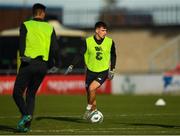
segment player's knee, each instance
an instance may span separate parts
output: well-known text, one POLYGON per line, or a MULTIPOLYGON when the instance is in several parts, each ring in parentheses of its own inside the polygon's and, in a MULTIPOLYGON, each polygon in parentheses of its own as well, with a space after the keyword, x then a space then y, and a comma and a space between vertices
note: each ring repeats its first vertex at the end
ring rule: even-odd
POLYGON ((90 93, 91 92, 95 90, 95 89, 93 85, 90 85, 89 88, 90 93))
POLYGON ((21 96, 17 91, 13 91, 13 95, 12 95, 14 99, 19 98, 19 96, 21 96))
POLYGON ((28 97, 35 98, 36 94, 35 92, 28 92, 27 94, 26 92, 26 97, 28 97))
POLYGON ((13 96, 12 94, 13 98, 18 98, 22 96, 23 96, 23 92, 21 91, 19 91, 19 89, 14 88, 13 92, 13 96))
POLYGON ((94 84, 92 83, 89 87, 89 91, 94 91, 99 88, 100 85, 99 84, 95 84, 94 82, 94 84))

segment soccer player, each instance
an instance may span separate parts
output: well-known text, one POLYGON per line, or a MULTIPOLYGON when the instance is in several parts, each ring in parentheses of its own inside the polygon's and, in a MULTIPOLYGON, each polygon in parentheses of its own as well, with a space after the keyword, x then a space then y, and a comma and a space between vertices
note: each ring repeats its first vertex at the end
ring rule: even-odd
POLYGON ((46 22, 44 21, 45 15, 45 11, 46 7, 39 3, 35 3, 37 4, 34 4, 32 9, 33 15, 33 19, 28 21, 26 21, 21 25, 20 30, 20 40, 19 47, 21 63, 19 71, 16 78, 13 93, 13 97, 16 104, 21 114, 21 118, 17 126, 18 131, 25 132, 29 130, 33 115, 35 104, 35 96, 38 89, 47 71, 48 67, 48 62, 50 59, 50 55, 53 61, 54 59, 57 67, 59 62, 58 58, 58 54, 59 48, 56 39, 56 35, 54 30, 52 26, 46 22), (23 95, 25 91, 26 93, 26 99, 23 98, 23 95))
POLYGON ((111 80, 113 78, 116 61, 116 54, 114 41, 110 38, 106 36, 107 34, 107 25, 103 22, 97 22, 95 25, 95 34, 87 38, 80 52, 79 56, 75 57, 75 58, 72 63, 67 69, 65 73, 66 74, 72 71, 73 67, 84 57, 85 63, 87 68, 86 75, 86 79, 85 83, 87 94, 87 103, 86 111, 83 117, 85 119, 89 118, 88 117, 92 112, 97 110, 96 103, 96 90, 104 83, 107 78, 111 80))

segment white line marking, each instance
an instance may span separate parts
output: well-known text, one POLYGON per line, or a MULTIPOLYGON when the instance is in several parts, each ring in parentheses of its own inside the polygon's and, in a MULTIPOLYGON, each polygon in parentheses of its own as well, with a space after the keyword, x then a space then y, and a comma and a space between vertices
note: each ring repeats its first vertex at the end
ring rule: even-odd
MULTIPOLYGON (((173 113, 164 113, 160 114, 113 114, 109 115, 111 114, 103 115, 108 118, 121 117, 136 116, 179 116, 179 114, 173 113)), ((56 115, 58 114, 54 115, 49 114, 45 115, 35 115, 34 118, 43 117, 70 117, 68 118, 73 117, 81 118, 81 116, 79 115, 71 115, 73 116, 69 115, 56 115)), ((0 119, 15 118, 20 118, 20 116, 6 116, 0 115, 0 119)))

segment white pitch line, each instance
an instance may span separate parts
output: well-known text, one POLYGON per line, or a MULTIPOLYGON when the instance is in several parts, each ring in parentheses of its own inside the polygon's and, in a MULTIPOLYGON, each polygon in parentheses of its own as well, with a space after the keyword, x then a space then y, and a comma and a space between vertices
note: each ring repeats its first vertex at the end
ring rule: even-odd
MULTIPOLYGON (((179 116, 179 114, 173 113, 163 113, 161 114, 119 114, 105 115, 103 116, 110 118, 117 117, 121 117, 136 116, 179 116)), ((80 115, 76 115, 70 116, 72 115, 65 115, 67 116, 63 115, 62 116, 60 115, 54 115, 49 114, 45 115, 35 115, 34 118, 43 117, 70 117, 68 118, 73 117, 81 118, 81 116, 80 115)), ((15 118, 20 118, 20 116, 6 116, 0 115, 0 119, 15 118)))
POLYGON ((112 115, 108 114, 110 115, 104 115, 107 117, 118 117, 121 116, 119 117, 133 116, 172 116, 176 115, 179 116, 179 114, 173 113, 165 113, 159 114, 160 113, 156 114, 110 114, 112 115))
MULTIPOLYGON (((70 116, 66 115, 68 116, 64 116, 52 115, 38 115, 34 116, 34 118, 43 117, 82 117, 80 116, 75 116, 77 115, 73 116, 70 116)), ((20 116, 1 116, 0 114, 0 119, 13 118, 20 118, 20 116)))
POLYGON ((0 116, 0 119, 3 119, 12 118, 10 119, 15 118, 20 118, 20 116, 0 116))
MULTIPOLYGON (((143 128, 132 128, 128 127, 124 128, 120 127, 118 128, 106 128, 106 130, 103 129, 105 128, 97 128, 91 129, 93 128, 77 129, 54 129, 50 130, 52 129, 49 130, 45 129, 47 130, 37 129, 32 129, 31 128, 30 133, 77 133, 75 134, 80 133, 88 133, 86 132, 91 133, 113 133, 115 131, 119 131, 119 133, 127 132, 127 131, 131 133, 132 131, 132 133, 136 131, 141 131, 145 129, 143 128)), ((153 133, 157 133, 164 134, 170 131, 168 130, 153 130, 153 133)), ((152 128, 148 128, 150 129, 146 130, 147 133, 152 131, 152 128)), ((10 132, 3 132, 0 134, 7 134, 10 132)))
POLYGON ((91 131, 93 130, 90 131, 86 130, 72 130, 74 129, 70 130, 66 131, 68 130, 48 130, 50 131, 42 130, 32 130, 29 132, 35 133, 39 133, 37 132, 42 133, 65 133, 63 132, 70 133, 74 133, 72 132, 77 133, 83 133, 83 132, 87 133, 88 132, 93 133, 97 133, 102 132, 100 133, 105 132, 103 133, 113 132, 113 130, 102 130, 104 131, 95 130, 91 131))
MULTIPOLYGON (((102 132, 100 133, 105 132, 114 132, 115 130, 118 131, 122 132, 123 130, 123 132, 130 131, 137 131, 135 130, 140 131, 145 129, 143 128, 106 128, 106 129, 105 131, 103 127, 102 129, 97 128, 95 129, 65 129, 49 130, 41 130, 39 129, 33 130, 34 129, 30 130, 30 132, 34 133, 32 132, 39 133, 57 133, 68 132, 66 133, 71 132, 71 133, 73 132, 78 133, 87 132, 94 133, 98 132, 96 133, 102 132)), ((160 130, 159 131, 157 130, 153 130, 153 132, 164 133, 169 132, 169 130, 162 130, 164 131, 160 130)), ((152 131, 152 128, 148 128, 150 129, 145 131, 152 131)))

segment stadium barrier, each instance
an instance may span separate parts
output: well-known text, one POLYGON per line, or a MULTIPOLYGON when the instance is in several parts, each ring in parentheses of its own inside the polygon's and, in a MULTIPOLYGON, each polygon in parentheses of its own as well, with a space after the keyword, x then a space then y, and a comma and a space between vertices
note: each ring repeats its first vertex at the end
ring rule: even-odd
MULTIPOLYGON (((99 89, 97 92, 99 94, 160 94, 165 93, 180 94, 180 76, 177 74, 166 73, 164 74, 157 74, 151 75, 153 74, 141 75, 115 75, 114 79, 111 81, 107 80, 99 89)), ((85 84, 84 82, 85 76, 81 75, 70 75, 66 76, 60 75, 47 75, 39 88, 37 93, 40 94, 84 94, 86 93, 85 88, 85 84)), ((15 76, 0 76, 0 93, 1 95, 6 94, 12 94, 13 86, 14 86, 15 76)))
POLYGON ((115 75, 115 76, 112 83, 112 94, 160 94, 165 93, 180 94, 180 76, 177 74, 169 74, 165 73, 166 74, 150 74, 144 75, 146 74, 140 75, 115 75))
MULTIPOLYGON (((86 93, 85 88, 85 84, 84 82, 85 76, 81 75, 70 75, 66 76, 58 75, 47 75, 44 79, 40 87, 39 88, 37 93, 40 94, 84 94, 86 93)), ((0 76, 0 93, 1 95, 6 94, 12 94, 13 86, 14 88, 14 83, 16 76, 0 76)), ((106 81, 98 90, 97 93, 100 94, 111 94, 112 90, 111 89, 111 83, 110 81, 106 81)))

